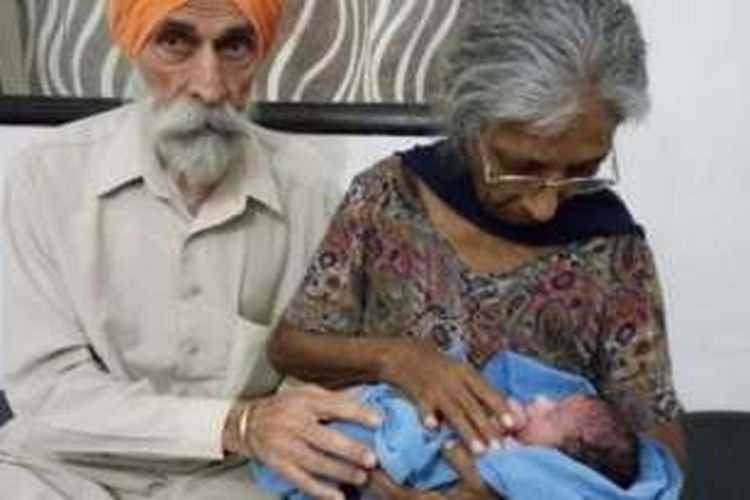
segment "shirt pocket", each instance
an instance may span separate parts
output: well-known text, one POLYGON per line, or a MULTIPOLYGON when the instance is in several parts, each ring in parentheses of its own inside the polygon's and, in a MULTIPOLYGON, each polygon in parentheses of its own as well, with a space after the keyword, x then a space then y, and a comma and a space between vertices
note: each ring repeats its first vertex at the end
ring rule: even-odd
POLYGON ((223 392, 228 396, 245 398, 263 396, 273 391, 278 387, 281 377, 273 368, 266 354, 266 344, 272 332, 273 324, 254 322, 242 317, 236 317, 235 333, 230 352, 226 361, 227 367, 227 379, 223 392))

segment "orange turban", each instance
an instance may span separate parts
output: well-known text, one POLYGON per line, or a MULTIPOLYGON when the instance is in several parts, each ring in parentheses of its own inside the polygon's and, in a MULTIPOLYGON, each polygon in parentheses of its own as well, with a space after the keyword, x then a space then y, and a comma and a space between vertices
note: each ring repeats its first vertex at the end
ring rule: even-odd
MULTIPOLYGON (((189 0, 109 0, 109 19, 110 29, 114 38, 130 57, 135 56, 140 52, 154 29, 169 13, 186 5, 189 0)), ((247 18, 255 28, 260 46, 261 54, 266 54, 272 44, 283 10, 284 0, 231 0, 247 18)))

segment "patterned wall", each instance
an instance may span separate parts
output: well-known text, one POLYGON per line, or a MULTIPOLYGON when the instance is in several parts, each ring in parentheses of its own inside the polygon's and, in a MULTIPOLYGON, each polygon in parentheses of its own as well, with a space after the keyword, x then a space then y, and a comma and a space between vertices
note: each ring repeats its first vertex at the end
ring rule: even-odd
MULTIPOLYGON (((255 88, 256 98, 275 101, 372 102, 424 102, 434 89, 437 50, 456 21, 463 0, 288 0, 279 42, 272 56, 261 71, 255 88)), ((119 51, 110 43, 106 27, 104 0, 13 0, 19 4, 23 59, 32 93, 81 96, 130 96, 135 92, 136 84, 132 69, 119 51)))

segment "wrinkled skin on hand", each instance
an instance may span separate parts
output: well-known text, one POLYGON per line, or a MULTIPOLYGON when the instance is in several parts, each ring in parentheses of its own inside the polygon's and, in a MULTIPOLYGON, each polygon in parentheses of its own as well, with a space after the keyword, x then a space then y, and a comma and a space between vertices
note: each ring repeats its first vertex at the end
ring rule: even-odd
POLYGON ((338 420, 351 421, 371 428, 378 424, 379 415, 365 407, 345 391, 331 391, 315 386, 305 386, 282 391, 273 396, 250 403, 252 407, 247 416, 247 442, 243 444, 250 454, 293 483, 302 491, 316 498, 343 499, 343 495, 329 484, 322 482, 319 478, 326 478, 335 483, 362 485, 368 480, 369 471, 376 466, 376 456, 361 443, 325 426, 326 421, 338 420))
POLYGON ((466 446, 475 453, 480 454, 490 446, 498 447, 505 435, 514 428, 514 412, 503 395, 488 384, 472 366, 458 362, 444 355, 431 343, 405 339, 398 349, 394 349, 392 358, 384 370, 385 379, 398 387, 416 404, 427 428, 436 428, 442 421, 457 432, 466 446))

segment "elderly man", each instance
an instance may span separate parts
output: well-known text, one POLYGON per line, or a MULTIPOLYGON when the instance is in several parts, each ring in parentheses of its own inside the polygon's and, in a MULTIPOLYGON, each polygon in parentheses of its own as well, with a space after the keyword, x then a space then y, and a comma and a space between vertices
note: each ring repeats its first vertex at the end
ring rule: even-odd
POLYGON ((377 417, 345 395, 310 386, 272 394, 279 381, 263 354, 266 336, 296 284, 338 198, 317 153, 296 139, 284 138, 246 122, 243 113, 257 67, 271 46, 284 0, 110 0, 110 25, 115 39, 142 72, 151 94, 144 101, 52 132, 21 157, 8 176, 4 221, 6 258, 6 388, 17 418, 0 432, 0 491, 17 499, 205 498, 244 499, 260 497, 240 465, 249 455, 267 464, 314 496, 336 498, 341 495, 312 477, 363 483, 375 459, 366 448, 318 424, 335 417, 375 425, 377 417))

